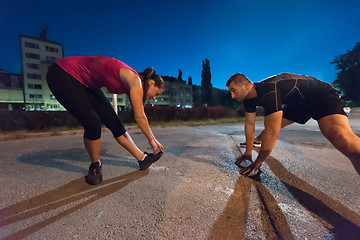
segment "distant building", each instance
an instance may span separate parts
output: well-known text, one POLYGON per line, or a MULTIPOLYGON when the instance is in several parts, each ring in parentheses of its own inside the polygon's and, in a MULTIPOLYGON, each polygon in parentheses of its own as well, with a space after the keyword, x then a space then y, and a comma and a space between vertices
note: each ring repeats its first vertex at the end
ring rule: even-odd
MULTIPOLYGON (((0 110, 7 110, 24 109, 28 111, 40 110, 47 111, 62 111, 66 109, 55 99, 46 82, 46 76, 49 67, 59 59, 64 57, 62 44, 50 41, 46 37, 47 28, 43 28, 42 32, 39 37, 32 37, 19 35, 21 48, 22 74, 13 74, 0 69, 0 110)), ((151 100, 149 102, 154 105, 168 105, 179 106, 187 108, 202 104, 201 94, 203 87, 194 85, 181 79, 182 73, 180 69, 178 78, 167 76, 163 76, 165 84, 165 90, 155 101, 151 100)), ((227 104, 229 97, 227 91, 213 88, 211 97, 217 105, 227 104)), ((125 94, 116 94, 118 109, 120 111, 125 110, 131 107, 129 97, 125 94)), ((107 89, 103 87, 103 91, 110 103, 113 103, 113 94, 109 93, 107 89)))
POLYGON ((23 80, 21 74, 13 74, 6 71, 2 69, 0 69, 0 110, 12 111, 13 110, 22 110, 24 107, 23 80))
POLYGON ((192 86, 193 90, 193 100, 194 106, 197 106, 202 105, 202 97, 201 99, 202 93, 202 87, 197 85, 194 85, 192 86))
POLYGON ((173 77, 165 76, 163 76, 165 88, 165 90, 162 94, 157 97, 155 101, 151 100, 150 103, 154 105, 170 105, 179 106, 187 108, 193 106, 193 94, 192 85, 188 85, 187 86, 186 81, 177 79, 173 77))
POLYGON ((46 28, 44 28, 39 38, 36 38, 20 35, 21 52, 22 60, 22 71, 24 86, 24 102, 26 110, 65 110, 57 101, 52 94, 46 82, 46 76, 49 66, 53 64, 57 60, 63 57, 63 48, 61 44, 50 41, 46 39, 46 28))
MULTIPOLYGON (((123 94, 116 94, 117 105, 118 111, 123 111, 129 109, 131 106, 130 100, 128 96, 129 95, 123 94)), ((106 88, 103 88, 101 89, 109 102, 113 105, 113 100, 114 94, 110 93, 106 88)))
MULTIPOLYGON (((26 109, 27 110, 61 111, 66 109, 54 98, 46 82, 46 75, 49 67, 57 60, 63 57, 63 48, 61 44, 50 41, 46 39, 46 28, 44 28, 39 38, 24 36, 20 35, 22 62, 22 67, 24 83, 24 98, 26 109)), ((117 96, 118 110, 123 110, 131 104, 126 94, 122 94, 117 96)), ((109 93, 104 87, 102 90, 109 101, 113 104, 113 94, 109 93)))
POLYGON ((227 105, 226 102, 231 101, 231 96, 228 90, 220 89, 216 88, 212 88, 212 99, 213 105, 227 105))
MULTIPOLYGON (((211 105, 218 105, 230 107, 232 101, 231 96, 228 90, 220 89, 216 88, 212 88, 211 91, 211 100, 213 104, 211 105)), ((202 101, 202 87, 203 86, 193 85, 193 92, 194 106, 197 106, 205 104, 202 101)))

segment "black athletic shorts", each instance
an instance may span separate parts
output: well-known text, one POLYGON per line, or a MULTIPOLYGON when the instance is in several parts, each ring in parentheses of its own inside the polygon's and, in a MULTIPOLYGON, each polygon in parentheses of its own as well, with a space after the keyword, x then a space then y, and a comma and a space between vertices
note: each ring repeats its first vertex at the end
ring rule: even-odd
POLYGON ((340 98, 336 92, 333 88, 328 88, 327 90, 322 92, 316 96, 310 99, 305 100, 300 106, 293 107, 293 108, 284 106, 283 111, 283 118, 302 124, 305 124, 311 117, 317 121, 326 116, 335 114, 339 114, 347 116, 343 109, 343 106, 340 98))

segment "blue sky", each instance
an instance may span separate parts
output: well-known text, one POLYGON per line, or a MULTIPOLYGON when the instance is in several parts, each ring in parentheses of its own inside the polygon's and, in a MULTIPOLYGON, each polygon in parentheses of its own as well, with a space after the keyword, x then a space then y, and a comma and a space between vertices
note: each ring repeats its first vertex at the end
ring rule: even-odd
POLYGON ((178 69, 182 69, 184 81, 191 75, 194 84, 200 85, 201 79, 202 61, 207 57, 210 61, 213 87, 226 89, 225 83, 230 76, 237 72, 245 73, 254 83, 269 76, 283 72, 311 75, 330 83, 336 78, 335 65, 329 63, 337 56, 351 50, 360 39, 360 0, 250 0, 246 1, 238 0, 149 1, 141 0, 124 1, 104 0, 100 1, 54 0, 0 0, 0 67, 14 73, 21 73, 19 34, 36 37, 40 34, 43 25, 47 25, 48 29, 47 39, 63 44, 65 56, 86 55, 102 55, 114 57, 126 63, 138 71, 142 71, 148 66, 153 66, 159 74, 177 77, 178 69))

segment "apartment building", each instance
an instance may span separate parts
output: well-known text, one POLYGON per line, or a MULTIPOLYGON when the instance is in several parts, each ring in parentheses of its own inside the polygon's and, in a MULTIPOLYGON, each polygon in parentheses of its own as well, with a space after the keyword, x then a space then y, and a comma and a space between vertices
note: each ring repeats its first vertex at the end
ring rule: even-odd
MULTIPOLYGON (((0 109, 7 110, 24 109, 28 111, 61 111, 65 110, 52 94, 46 82, 46 75, 50 66, 57 60, 64 57, 63 48, 62 44, 50 41, 46 37, 46 28, 43 29, 39 37, 35 37, 20 35, 21 62, 22 66, 22 74, 12 74, 13 83, 15 78, 20 83, 11 87, 9 84, 10 75, 3 70, 2 77, 4 83, 0 83, 0 90, 1 94, 0 101, 0 109)), ((156 101, 151 100, 150 103, 156 105, 173 105, 185 107, 193 107, 193 86, 186 84, 186 81, 164 75, 165 86, 165 90, 162 94, 158 96, 156 101)), ((117 101, 118 111, 125 110, 131 106, 129 98, 126 94, 116 95, 117 101)), ((103 92, 111 104, 113 102, 114 95, 108 92, 107 88, 102 88, 103 92)))
POLYGON ((46 39, 46 29, 45 27, 38 38, 20 35, 20 43, 22 67, 22 71, 24 86, 24 102, 26 110, 65 110, 56 100, 49 89, 46 80, 46 74, 49 67, 57 60, 63 57, 63 48, 61 44, 50 41, 46 39))
POLYGON ((103 88, 101 89, 109 102, 113 105, 114 101, 114 96, 116 96, 116 102, 118 110, 119 111, 123 111, 129 109, 131 106, 130 100, 128 96, 129 95, 123 94, 115 94, 115 95, 109 92, 106 88, 103 88))
MULTIPOLYGON (((22 66, 24 85, 24 101, 26 110, 30 111, 34 110, 55 111, 60 111, 65 110, 52 94, 46 82, 46 75, 49 67, 57 60, 63 57, 63 45, 46 39, 46 28, 44 28, 39 38, 20 35, 21 52, 22 60, 22 66)), ((127 96, 126 94, 117 95, 118 110, 122 110, 131 105, 127 96)), ((113 94, 109 93, 104 87, 103 91, 110 102, 113 103, 113 94)))
POLYGON ((4 70, 5 69, 0 69, 0 110, 4 111, 21 110, 24 108, 23 82, 21 74, 16 74, 10 73, 4 70))
POLYGON ((150 103, 154 105, 170 105, 181 106, 186 108, 194 106, 193 105, 193 90, 192 85, 188 85, 187 86, 186 81, 177 79, 177 78, 167 76, 163 76, 164 81, 165 91, 160 95, 159 95, 155 101, 151 100, 150 103))

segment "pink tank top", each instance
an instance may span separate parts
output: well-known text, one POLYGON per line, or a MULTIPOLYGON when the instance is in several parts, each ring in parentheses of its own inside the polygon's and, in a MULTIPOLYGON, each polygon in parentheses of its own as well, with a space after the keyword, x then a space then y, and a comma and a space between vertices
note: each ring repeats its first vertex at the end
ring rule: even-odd
POLYGON ((96 90, 106 86, 110 93, 120 94, 124 93, 129 95, 129 91, 121 79, 119 74, 121 68, 127 68, 131 70, 139 76, 139 74, 133 69, 124 63, 116 59, 110 57, 100 56, 73 56, 69 57, 65 57, 55 62, 59 65, 59 66, 87 87, 92 90, 96 90))

